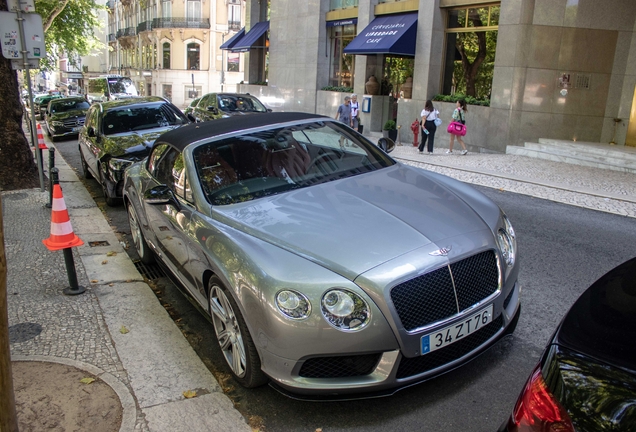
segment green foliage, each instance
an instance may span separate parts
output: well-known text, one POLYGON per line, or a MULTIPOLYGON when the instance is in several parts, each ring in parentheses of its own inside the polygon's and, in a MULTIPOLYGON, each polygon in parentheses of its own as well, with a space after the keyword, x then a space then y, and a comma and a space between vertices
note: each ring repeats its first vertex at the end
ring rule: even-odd
POLYGON ((56 63, 61 53, 65 53, 71 64, 75 64, 78 57, 88 55, 91 51, 103 48, 103 43, 96 37, 94 30, 102 26, 98 16, 100 10, 106 10, 106 6, 98 4, 95 0, 70 0, 66 3, 58 0, 36 0, 36 12, 42 15, 45 28, 45 41, 47 53, 47 58, 41 61, 41 69, 46 70, 56 69, 56 63), (50 26, 46 27, 50 20, 50 26))
POLYGON ((388 131, 391 130, 396 130, 396 122, 393 120, 389 120, 384 124, 383 129, 388 131))
POLYGON ((384 70, 384 76, 388 78, 388 82, 389 86, 381 91, 381 94, 388 94, 391 90, 395 89, 396 93, 400 91, 401 85, 405 83, 407 77, 413 77, 414 71, 414 59, 410 58, 394 57, 387 57, 385 61, 384 70))
POLYGON ((456 102, 459 100, 465 100, 467 104, 471 105, 486 106, 490 106, 490 100, 486 98, 479 99, 469 96, 467 96, 461 93, 456 93, 452 95, 447 95, 439 94, 435 96, 432 100, 434 101, 451 102, 451 103, 456 102))
POLYGON ((353 89, 352 87, 338 86, 326 86, 322 88, 321 89, 321 90, 328 91, 340 92, 349 93, 353 93, 353 89))

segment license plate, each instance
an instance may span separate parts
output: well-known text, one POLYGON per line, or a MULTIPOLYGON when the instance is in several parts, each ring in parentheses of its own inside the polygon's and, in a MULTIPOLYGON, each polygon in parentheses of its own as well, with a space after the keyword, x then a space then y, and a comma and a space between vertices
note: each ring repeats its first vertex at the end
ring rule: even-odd
POLYGON ((442 348, 456 342, 473 333, 479 330, 483 327, 492 322, 493 306, 492 304, 487 307, 463 320, 454 324, 424 336, 421 339, 421 353, 423 355, 442 348))
POLYGON ((73 127, 72 130, 72 132, 79 132, 81 130, 81 126, 76 126, 78 127, 73 127))

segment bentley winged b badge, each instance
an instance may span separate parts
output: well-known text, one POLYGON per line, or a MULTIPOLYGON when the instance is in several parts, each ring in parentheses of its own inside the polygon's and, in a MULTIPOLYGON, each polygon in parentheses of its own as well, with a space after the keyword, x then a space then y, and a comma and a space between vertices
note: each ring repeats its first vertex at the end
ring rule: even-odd
POLYGON ((448 246, 448 247, 441 248, 437 250, 430 252, 429 255, 436 256, 447 256, 450 251, 452 248, 452 246, 448 246))

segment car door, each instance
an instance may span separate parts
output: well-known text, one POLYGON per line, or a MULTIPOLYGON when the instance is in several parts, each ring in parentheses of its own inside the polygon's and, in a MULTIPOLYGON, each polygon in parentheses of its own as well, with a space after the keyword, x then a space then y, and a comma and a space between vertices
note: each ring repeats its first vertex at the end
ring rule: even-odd
POLYGON ((150 178, 145 188, 148 191, 165 186, 171 190, 174 198, 167 203, 157 204, 153 203, 149 200, 144 200, 144 211, 150 228, 154 234, 161 260, 168 266, 171 271, 200 303, 205 305, 205 298, 195 287, 195 278, 189 265, 189 250, 192 214, 194 210, 194 205, 191 191, 186 174, 183 153, 172 147, 168 147, 156 164, 149 166, 150 178))
POLYGON ((99 134, 99 115, 101 108, 101 104, 94 104, 89 110, 86 117, 85 126, 80 132, 79 139, 79 144, 80 152, 91 174, 97 179, 99 175, 97 169, 99 148, 96 142, 99 134), (89 133, 89 129, 93 131, 93 133, 89 133))

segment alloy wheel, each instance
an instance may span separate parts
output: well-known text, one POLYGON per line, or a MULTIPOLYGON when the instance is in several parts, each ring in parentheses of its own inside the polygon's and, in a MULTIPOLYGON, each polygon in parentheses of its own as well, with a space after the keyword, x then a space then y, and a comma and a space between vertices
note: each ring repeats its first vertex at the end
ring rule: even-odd
POLYGON ((245 377, 247 370, 245 348, 242 334, 237 317, 226 295, 218 284, 211 287, 209 298, 209 304, 216 336, 226 361, 236 376, 240 378, 245 377))

